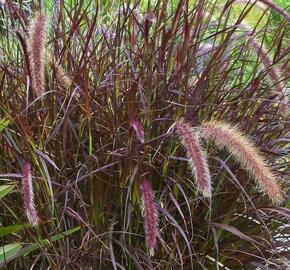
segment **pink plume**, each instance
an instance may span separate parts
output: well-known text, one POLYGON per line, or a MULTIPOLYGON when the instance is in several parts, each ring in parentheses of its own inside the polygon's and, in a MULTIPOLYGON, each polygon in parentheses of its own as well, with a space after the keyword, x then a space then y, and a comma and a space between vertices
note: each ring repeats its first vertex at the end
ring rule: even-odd
POLYGON ((154 201, 154 197, 150 182, 146 180, 143 180, 140 186, 140 189, 142 194, 142 198, 144 222, 144 226, 146 237, 146 243, 149 250, 149 253, 152 257, 156 248, 157 239, 158 233, 159 235, 158 228, 158 214, 156 206, 154 201))
POLYGON ((26 215, 28 219, 31 224, 36 225, 39 223, 39 218, 37 212, 35 208, 34 200, 34 196, 32 183, 31 168, 30 163, 26 161, 23 166, 22 181, 22 192, 24 207, 26 214, 26 215))
POLYGON ((180 136, 183 145, 186 151, 189 161, 190 166, 198 188, 202 193, 206 197, 211 197, 211 181, 210 174, 206 157, 199 142, 198 136, 197 134, 188 123, 183 120, 181 120, 176 123, 176 128, 179 136, 180 136))

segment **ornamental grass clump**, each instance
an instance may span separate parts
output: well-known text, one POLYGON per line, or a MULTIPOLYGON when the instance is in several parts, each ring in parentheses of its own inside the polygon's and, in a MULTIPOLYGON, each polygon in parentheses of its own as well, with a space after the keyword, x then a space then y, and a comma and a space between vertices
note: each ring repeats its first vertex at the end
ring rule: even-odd
POLYGON ((230 125, 226 123, 220 122, 212 121, 203 123, 200 128, 200 133, 202 137, 206 140, 211 140, 219 147, 227 149, 229 153, 231 153, 237 162, 239 162, 250 174, 256 181, 257 184, 262 192, 267 195, 272 202, 277 205, 281 204, 283 201, 282 191, 277 183, 274 175, 269 168, 264 159, 259 152, 259 151, 250 140, 243 135, 237 128, 230 125))
POLYGON ((34 92, 37 96, 41 96, 44 92, 45 88, 45 73, 44 75, 45 67, 45 43, 47 27, 47 16, 40 14, 34 18, 31 22, 28 32, 28 54, 30 65, 31 72, 32 88, 34 92))
POLYGON ((144 227, 146 239, 146 243, 150 255, 153 256, 156 248, 158 233, 159 235, 158 228, 158 214, 156 206, 154 199, 154 195, 152 190, 151 183, 147 180, 143 180, 140 186, 140 190, 142 195, 142 209, 144 220, 144 227))
POLYGON ((188 158, 188 162, 190 166, 192 174, 195 180, 198 190, 206 197, 211 197, 211 181, 210 174, 207 161, 206 156, 199 142, 198 136, 195 130, 184 120, 180 120, 175 125, 179 136, 185 149, 188 158))
MULTIPOLYGON (((273 171, 283 180, 283 191, 289 189, 289 121, 278 114, 277 101, 287 104, 278 93, 287 93, 289 42, 288 26, 282 14, 255 8, 257 0, 247 5, 235 5, 235 1, 190 0, 164 1, 111 1, 106 6, 97 1, 28 1, 6 1, 1 13, 0 65, 1 93, 0 137, 1 141, 0 184, 1 230, 12 233, 1 235, 0 268, 23 269, 24 264, 28 268, 47 269, 249 269, 281 266, 281 259, 290 248, 289 233, 289 208, 270 205, 267 197, 248 185, 254 182, 228 152, 225 146, 215 157, 211 143, 207 145, 200 135, 199 124, 208 119, 226 119, 230 122, 241 124, 247 134, 253 134, 264 150, 263 156, 274 164, 273 171), (23 180, 27 196, 18 196, 16 182, 23 177, 19 165, 24 158, 31 163, 30 173, 23 180), (41 10, 49 15, 49 34, 45 43, 44 37, 47 20, 43 15, 34 16, 41 10), (24 205, 31 223, 39 224, 36 231, 25 223, 24 205), (12 255, 11 244, 22 249, 12 255), (250 31, 242 29, 241 24, 250 24, 250 31), (35 195, 35 206, 32 194, 31 173, 35 195), (248 191, 253 201, 244 200, 248 191), (252 40, 257 40, 257 49, 253 48, 252 40), (43 73, 45 58, 47 64, 43 73), (144 208, 141 214, 141 200, 144 208), (183 116, 185 120, 177 121, 183 116)), ((259 170, 259 181, 269 180, 264 190, 275 188, 275 180, 259 170)), ((280 190, 276 187, 275 200, 280 201, 280 190)))
POLYGON ((31 166, 29 162, 25 161, 23 166, 22 177, 22 193, 24 209, 27 217, 29 221, 32 225, 38 225, 39 222, 39 218, 35 207, 34 199, 34 195, 32 181, 31 170, 31 166))

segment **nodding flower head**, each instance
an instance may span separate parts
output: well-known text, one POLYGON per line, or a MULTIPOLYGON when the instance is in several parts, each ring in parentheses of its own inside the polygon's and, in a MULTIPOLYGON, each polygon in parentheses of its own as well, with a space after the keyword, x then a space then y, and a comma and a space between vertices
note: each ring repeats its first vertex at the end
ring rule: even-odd
POLYGON ((47 17, 44 15, 37 15, 32 21, 29 27, 28 38, 28 48, 29 58, 32 80, 32 88, 35 94, 39 96, 44 93, 45 83, 44 69, 45 63, 45 43, 47 23, 47 17))
POLYGON ((208 165, 207 160, 199 141, 198 135, 188 123, 182 119, 182 120, 178 121, 175 126, 178 134, 186 151, 187 156, 189 164, 197 186, 198 190, 202 192, 203 196, 207 197, 211 197, 211 179, 208 165))
POLYGON ((200 133, 202 137, 206 140, 212 140, 218 147, 225 148, 228 152, 232 154, 236 161, 240 163, 256 181, 256 182, 260 189, 263 193, 267 194, 271 201, 275 204, 281 204, 283 200, 282 192, 279 186, 276 182, 273 174, 264 160, 259 151, 253 144, 250 140, 245 137, 238 129, 226 123, 211 121, 212 122, 207 122, 201 125, 200 129, 200 133))
POLYGON ((150 182, 146 180, 143 180, 140 186, 140 188, 142 196, 142 210, 144 218, 144 226, 146 238, 146 242, 149 252, 150 255, 153 256, 155 251, 157 242, 157 238, 159 234, 158 227, 158 214, 155 202, 154 201, 154 196, 150 182))
POLYGON ((72 80, 61 66, 62 65, 58 64, 52 55, 48 54, 47 55, 47 60, 50 65, 54 68, 56 77, 62 87, 67 91, 69 91, 71 88, 73 84, 73 82, 72 80))
POLYGON ((35 208, 34 200, 34 196, 32 183, 31 168, 30 163, 26 161, 23 166, 22 177, 22 194, 25 212, 28 219, 31 224, 36 225, 39 223, 39 218, 37 212, 35 208))

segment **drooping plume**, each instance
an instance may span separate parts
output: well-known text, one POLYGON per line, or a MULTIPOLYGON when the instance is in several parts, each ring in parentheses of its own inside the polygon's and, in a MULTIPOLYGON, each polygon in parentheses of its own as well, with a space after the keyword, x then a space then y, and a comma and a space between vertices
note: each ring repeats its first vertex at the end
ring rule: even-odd
POLYGON ((262 192, 268 195, 268 196, 274 204, 278 204, 282 203, 283 199, 282 191, 277 183, 273 174, 266 163, 256 147, 236 128, 226 123, 211 121, 212 122, 207 122, 201 125, 200 129, 200 133, 202 137, 206 140, 211 140, 220 147, 228 150, 228 152, 232 154, 236 161, 238 161, 249 173, 255 179, 257 184, 262 192))
POLYGON ((28 219, 31 224, 36 225, 39 223, 39 218, 37 212, 35 208, 34 200, 34 196, 32 183, 31 168, 30 163, 26 161, 23 166, 22 179, 22 194, 25 212, 28 219))
POLYGON ((56 77, 59 82, 63 88, 67 91, 69 91, 71 88, 73 84, 73 82, 72 80, 65 71, 60 65, 56 63, 56 60, 49 54, 47 54, 47 60, 48 62, 55 70, 56 77))
POLYGON ((142 209, 144 220, 144 227, 146 238, 146 242, 149 252, 149 253, 152 257, 156 248, 157 241, 157 237, 159 233, 158 228, 158 214, 155 202, 154 201, 154 196, 150 182, 146 180, 143 180, 140 186, 140 188, 142 196, 142 209))
POLYGON ((211 197, 211 181, 209 169, 206 157, 199 142, 199 139, 197 134, 188 123, 183 120, 176 123, 176 128, 179 136, 186 151, 189 162, 190 168, 191 166, 192 173, 195 179, 198 190, 200 190, 205 197, 211 197))
POLYGON ((44 15, 39 15, 33 19, 29 27, 28 40, 28 49, 32 80, 32 88, 35 94, 38 96, 42 95, 44 93, 45 83, 44 69, 45 65, 45 43, 47 23, 47 17, 44 15))

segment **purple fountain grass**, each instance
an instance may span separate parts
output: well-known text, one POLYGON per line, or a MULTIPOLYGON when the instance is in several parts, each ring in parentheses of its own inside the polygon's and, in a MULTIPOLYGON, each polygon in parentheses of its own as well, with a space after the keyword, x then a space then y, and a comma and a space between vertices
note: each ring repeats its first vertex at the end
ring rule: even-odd
POLYGON ((140 186, 140 188, 142 196, 142 210, 144 218, 144 226, 146 237, 146 242, 149 252, 149 253, 152 257, 156 248, 157 240, 157 236, 159 235, 158 224, 158 214, 155 202, 154 201, 154 196, 150 182, 146 180, 143 180, 140 186))
POLYGON ((226 123, 220 122, 212 121, 204 123, 200 127, 200 131, 201 137, 207 140, 211 140, 215 142, 219 147, 227 149, 229 153, 231 153, 235 159, 237 161, 244 166, 247 171, 252 175, 260 189, 264 194, 267 194, 271 201, 275 204, 281 204, 283 201, 283 197, 282 192, 279 186, 275 180, 274 174, 270 170, 268 166, 259 152, 259 150, 236 128, 226 123))
POLYGON ((34 199, 33 187, 32 184, 31 167, 29 162, 25 161, 23 166, 22 179, 22 194, 25 212, 27 217, 29 221, 32 225, 37 225, 39 222, 39 218, 37 212, 35 208, 34 199))
POLYGON ((189 124, 182 119, 176 123, 176 128, 179 136, 186 151, 189 160, 189 164, 191 168, 193 176, 194 176, 198 190, 202 192, 203 196, 207 197, 211 197, 211 179, 207 161, 206 157, 199 142, 199 139, 197 134, 189 124))
POLYGON ((39 15, 33 19, 29 27, 28 44, 29 58, 31 70, 32 82, 32 88, 36 95, 40 96, 44 93, 45 83, 44 69, 45 63, 45 43, 47 23, 47 17, 44 15, 39 15))

